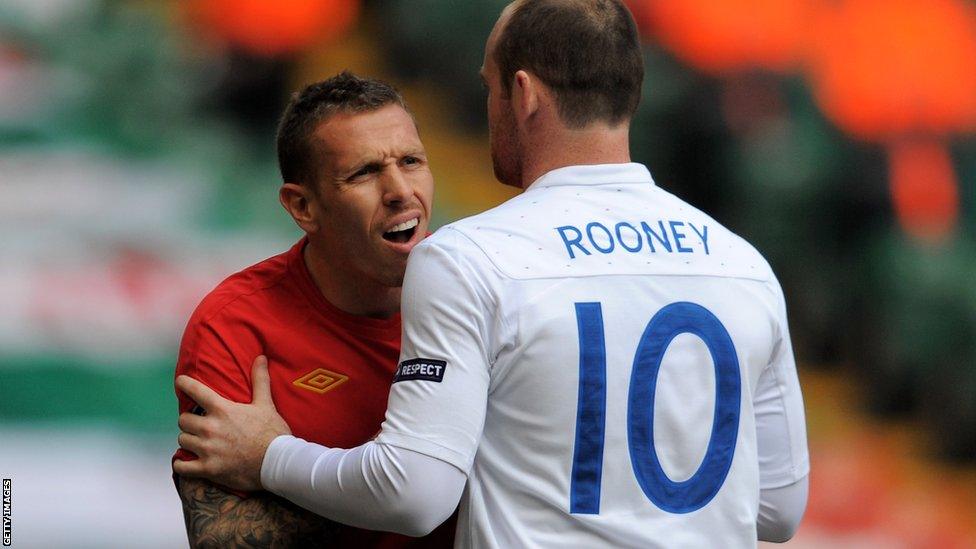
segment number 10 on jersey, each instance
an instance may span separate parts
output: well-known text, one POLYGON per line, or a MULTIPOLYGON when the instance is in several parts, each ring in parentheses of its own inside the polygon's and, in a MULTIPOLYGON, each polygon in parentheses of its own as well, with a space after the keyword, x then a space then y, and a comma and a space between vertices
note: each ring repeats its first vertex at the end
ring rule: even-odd
MULTIPOLYGON (((706 308, 690 302, 676 302, 664 307, 651 318, 640 339, 633 363, 627 405, 627 436, 631 462, 637 482, 648 499, 662 510, 673 513, 689 513, 706 505, 720 490, 730 469, 738 436, 741 392, 741 379, 737 355, 730 335, 718 318, 706 308), (705 455, 697 471, 687 480, 676 482, 669 478, 658 459, 654 438, 654 408, 657 379, 665 353, 674 338, 685 333, 694 334, 703 340, 710 352, 715 372, 716 394, 712 429, 705 455)), ((596 302, 575 303, 580 352, 577 420, 570 493, 570 512, 576 514, 599 514, 606 419, 606 345, 601 303, 596 302)))

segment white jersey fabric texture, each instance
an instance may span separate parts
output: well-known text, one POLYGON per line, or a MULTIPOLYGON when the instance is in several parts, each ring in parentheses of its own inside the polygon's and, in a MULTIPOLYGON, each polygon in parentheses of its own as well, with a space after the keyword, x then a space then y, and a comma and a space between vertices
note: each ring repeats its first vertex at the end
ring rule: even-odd
POLYGON ((442 228, 412 251, 404 284, 402 362, 445 362, 442 380, 417 379, 393 383, 386 420, 377 441, 440 458, 469 473, 459 519, 459 547, 754 547, 760 489, 789 485, 806 476, 809 468, 803 410, 781 289, 767 262, 752 246, 697 209, 656 186, 644 165, 573 166, 549 172, 518 196, 493 209, 442 228), (730 338, 736 367, 729 366, 729 347, 720 334, 730 338), (662 315, 654 330, 648 330, 652 318, 676 303, 662 315), (779 435, 768 440, 760 435, 766 429, 779 435), (734 398, 734 414, 725 413, 734 398), (725 363, 720 374, 715 358, 725 363), (644 358, 636 369, 638 350, 644 358))
MULTIPOLYGON (((790 341, 782 292, 768 264, 750 245, 695 208, 657 187, 643 165, 626 164, 566 167, 546 174, 519 196, 494 209, 445 227, 413 249, 402 293, 403 340, 401 359, 382 430, 367 452, 335 452, 288 437, 276 438, 265 458, 261 480, 267 489, 325 513, 345 513, 322 498, 339 497, 359 469, 373 497, 410 483, 410 467, 391 467, 403 480, 388 483, 369 472, 391 470, 388 463, 374 468, 366 457, 409 456, 411 464, 442 472, 447 481, 432 492, 451 493, 450 469, 430 465, 438 459, 468 474, 459 514, 457 547, 755 547, 758 521, 790 505, 773 503, 760 517, 760 494, 804 492, 809 468, 802 402, 790 341), (373 447, 396 447, 409 453, 381 451, 373 447)), ((342 515, 366 528, 373 519, 342 515)))
POLYGON ((330 448, 285 434, 273 440, 262 465, 262 485, 267 489, 307 509, 337 522, 366 529, 388 531, 414 536, 424 536, 449 518, 456 508, 466 480, 464 472, 441 460, 393 446, 370 442, 349 450, 330 448))

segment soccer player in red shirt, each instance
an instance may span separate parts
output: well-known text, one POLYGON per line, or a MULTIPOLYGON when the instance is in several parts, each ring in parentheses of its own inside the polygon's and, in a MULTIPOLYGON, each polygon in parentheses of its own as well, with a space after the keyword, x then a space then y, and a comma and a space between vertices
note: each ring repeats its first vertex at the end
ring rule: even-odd
MULTIPOLYGON (((257 355, 267 355, 273 400, 294 435, 333 447, 357 447, 380 430, 400 349, 400 293, 408 253, 427 233, 434 184, 417 128, 398 91, 381 82, 344 73, 312 85, 294 95, 282 118, 277 137, 279 165, 284 182, 278 194, 282 204, 306 235, 288 251, 230 276, 205 297, 192 316, 183 337, 175 375, 188 374, 229 399, 244 403, 252 401, 251 365, 257 355)), ((328 544, 340 547, 450 547, 454 525, 446 523, 428 537, 418 539, 338 525, 269 493, 237 493, 206 481, 176 477, 191 546, 273 547, 328 544)), ((207 413, 185 395, 178 392, 180 412, 207 413)), ((196 459, 193 454, 180 449, 174 459, 196 459)))

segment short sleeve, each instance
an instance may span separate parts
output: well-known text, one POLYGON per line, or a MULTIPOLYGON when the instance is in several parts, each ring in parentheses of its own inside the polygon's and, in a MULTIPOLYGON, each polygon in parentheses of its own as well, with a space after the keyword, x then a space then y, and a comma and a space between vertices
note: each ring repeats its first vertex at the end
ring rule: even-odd
POLYGON ((774 278, 770 283, 777 300, 776 317, 777 339, 768 365, 761 375, 754 396, 760 476, 760 488, 765 489, 776 488, 792 484, 809 474, 809 465, 804 408, 788 326, 785 303, 782 291, 774 278))
MULTIPOLYGON (((211 323, 198 319, 195 314, 188 325, 182 340, 175 375, 187 375, 203 383, 225 398, 237 402, 251 402, 251 386, 249 373, 239 362, 231 351, 228 342, 211 323)), ((188 396, 177 390, 177 395, 180 413, 194 410, 197 406, 188 396)), ((179 448, 174 458, 184 460, 197 458, 192 453, 179 448)))
POLYGON ((471 467, 484 425, 490 376, 489 322, 485 319, 493 308, 490 291, 481 278, 484 271, 475 263, 480 250, 465 248, 463 238, 448 228, 415 248, 410 256, 404 282, 401 310, 403 325, 400 363, 390 394, 385 422, 377 441, 415 451, 447 462, 467 473, 471 467))

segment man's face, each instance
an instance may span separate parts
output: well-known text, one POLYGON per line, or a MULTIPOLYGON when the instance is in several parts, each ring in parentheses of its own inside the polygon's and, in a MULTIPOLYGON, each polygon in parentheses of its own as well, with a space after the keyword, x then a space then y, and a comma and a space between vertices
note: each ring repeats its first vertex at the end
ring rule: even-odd
POLYGON ((427 235, 432 202, 433 182, 425 151, 412 116, 395 103, 370 112, 333 114, 314 131, 324 158, 320 163, 319 178, 312 204, 319 222, 316 234, 310 235, 332 269, 344 270, 355 279, 391 287, 401 287, 409 251, 427 235))
POLYGON ((501 31, 508 18, 509 9, 506 9, 500 17, 487 41, 484 61, 481 71, 481 77, 487 92, 487 111, 490 139, 490 145, 494 174, 497 179, 504 184, 521 187, 522 183, 522 165, 521 150, 513 111, 510 98, 505 96, 499 68, 494 58, 494 49, 501 31))

